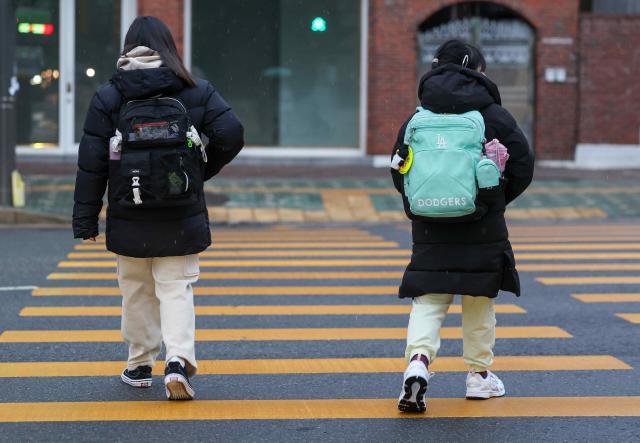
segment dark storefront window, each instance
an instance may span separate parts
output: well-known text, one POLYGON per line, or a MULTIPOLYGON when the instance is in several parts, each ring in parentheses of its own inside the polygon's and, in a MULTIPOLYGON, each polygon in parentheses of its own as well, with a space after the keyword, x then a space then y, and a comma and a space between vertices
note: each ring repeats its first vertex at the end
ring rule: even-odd
POLYGON ((114 72, 120 48, 120 1, 108 0, 76 0, 75 45, 75 141, 79 142, 82 134, 85 115, 89 105, 91 98, 100 85, 108 80, 114 72))
POLYGON ((16 31, 17 35, 16 46, 17 76, 20 88, 17 94, 17 144, 40 148, 57 146, 59 130, 59 113, 58 109, 59 95, 59 2, 55 0, 16 0, 16 31))
POLYGON ((193 74, 210 80, 228 100, 245 124, 247 144, 257 146, 300 147, 357 147, 359 130, 360 2, 339 0, 274 0, 266 2, 262 0, 193 0, 192 66, 193 74))
POLYGON ((617 14, 640 14, 640 0, 581 0, 580 7, 582 12, 612 13, 617 14))

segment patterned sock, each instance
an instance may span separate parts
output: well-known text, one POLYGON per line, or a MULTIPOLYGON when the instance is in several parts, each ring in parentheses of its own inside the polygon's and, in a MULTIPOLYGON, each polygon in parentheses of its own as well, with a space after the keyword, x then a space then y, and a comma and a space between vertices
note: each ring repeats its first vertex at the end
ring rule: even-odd
POLYGON ((420 360, 428 369, 429 363, 428 357, 422 354, 415 354, 411 359, 410 361, 413 361, 420 360))

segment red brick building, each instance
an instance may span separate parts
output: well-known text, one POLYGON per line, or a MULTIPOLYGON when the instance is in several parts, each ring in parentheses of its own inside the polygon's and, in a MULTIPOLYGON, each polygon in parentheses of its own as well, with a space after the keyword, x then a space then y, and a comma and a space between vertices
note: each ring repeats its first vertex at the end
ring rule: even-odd
MULTIPOLYGON (((248 155, 340 156, 387 155, 399 126, 416 105, 417 79, 427 68, 435 45, 448 38, 461 37, 480 46, 488 59, 488 73, 501 89, 504 106, 514 114, 533 144, 538 160, 591 162, 614 158, 620 152, 627 159, 637 156, 640 163, 640 85, 635 78, 640 70, 640 2, 621 0, 508 0, 478 1, 444 0, 325 0, 296 2, 245 0, 212 2, 204 0, 114 0, 112 9, 100 13, 101 17, 112 15, 121 32, 100 57, 108 62, 105 68, 94 69, 102 60, 81 60, 82 53, 70 62, 69 72, 98 72, 86 90, 102 81, 117 55, 124 32, 135 14, 158 16, 169 25, 187 64, 195 74, 212 80, 247 124, 248 155)), ((93 5, 87 0, 59 0, 60 14, 53 14, 63 30, 67 19, 63 9, 76 8, 76 21, 90 23, 93 5)), ((36 136, 24 140, 22 146, 77 143, 78 126, 86 98, 81 91, 76 93, 75 138, 58 134, 42 144, 36 136)), ((60 133, 71 116, 60 108, 60 133)), ((93 27, 85 24, 83 42, 98 38, 91 35, 93 27)), ((33 83, 47 78, 29 73, 26 79, 33 83)), ((60 103, 70 90, 60 82, 60 103)), ((61 60, 61 77, 66 74, 61 60)), ((90 82, 82 76, 76 82, 90 82)))

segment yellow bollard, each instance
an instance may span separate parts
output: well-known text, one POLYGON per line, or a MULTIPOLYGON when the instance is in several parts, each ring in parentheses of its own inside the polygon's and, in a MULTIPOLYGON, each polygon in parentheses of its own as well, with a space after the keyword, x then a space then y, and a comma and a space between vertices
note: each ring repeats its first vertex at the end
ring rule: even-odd
POLYGON ((14 170, 11 175, 12 183, 12 188, 13 206, 17 208, 21 208, 25 206, 25 185, 21 175, 17 170, 14 170))

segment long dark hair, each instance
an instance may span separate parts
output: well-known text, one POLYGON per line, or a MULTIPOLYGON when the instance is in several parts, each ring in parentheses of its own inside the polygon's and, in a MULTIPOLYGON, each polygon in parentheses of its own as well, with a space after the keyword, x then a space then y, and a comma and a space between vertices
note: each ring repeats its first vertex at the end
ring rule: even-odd
POLYGON ((138 46, 145 46, 158 52, 162 60, 164 66, 169 68, 181 79, 189 86, 195 86, 195 81, 185 66, 178 52, 172 35, 166 24, 158 18, 151 16, 140 16, 134 20, 126 34, 123 51, 123 55, 138 46))

